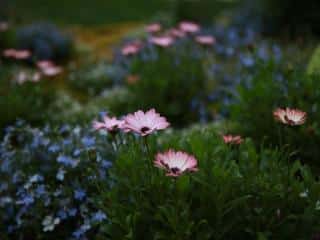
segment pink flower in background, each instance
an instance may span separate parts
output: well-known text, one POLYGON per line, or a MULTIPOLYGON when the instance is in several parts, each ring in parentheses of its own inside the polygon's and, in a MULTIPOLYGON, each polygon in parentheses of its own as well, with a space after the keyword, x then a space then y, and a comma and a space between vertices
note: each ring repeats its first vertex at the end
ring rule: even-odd
POLYGON ((61 73, 62 73, 63 70, 62 67, 55 65, 55 63, 49 60, 41 60, 43 61, 38 61, 36 64, 38 68, 39 68, 43 75, 50 77, 55 76, 61 73))
POLYGON ((140 50, 142 46, 142 43, 139 41, 133 41, 135 42, 131 42, 123 46, 121 50, 122 55, 126 56, 133 55, 137 54, 140 50))
POLYGON ((6 22, 0 22, 0 32, 4 32, 8 30, 9 28, 9 24, 6 22))
POLYGON ((163 47, 165 48, 170 46, 174 43, 174 39, 172 37, 168 36, 163 36, 159 37, 152 37, 150 40, 150 42, 158 46, 163 47))
POLYGON ((186 33, 178 29, 174 28, 170 30, 169 29, 169 34, 173 37, 177 38, 181 38, 186 36, 186 33))
POLYGON ((106 116, 103 118, 103 122, 94 121, 93 123, 93 127, 96 131, 97 130, 103 129, 113 133, 119 130, 122 126, 124 122, 123 120, 119 120, 115 117, 110 117, 106 116))
POLYGON ((224 143, 232 145, 240 145, 243 141, 242 137, 238 135, 224 135, 223 138, 224 143))
POLYGON ((44 75, 50 77, 51 77, 61 74, 63 70, 63 68, 58 66, 51 66, 53 67, 49 67, 41 69, 41 70, 43 74, 44 75))
POLYGON ((156 33, 161 31, 162 27, 160 23, 154 23, 149 25, 148 24, 145 28, 145 31, 149 33, 156 33))
POLYGON ((213 45, 216 41, 216 39, 212 36, 206 35, 202 35, 200 36, 196 36, 195 39, 196 42, 202 45, 213 45))
POLYGON ((58 66, 53 66, 55 67, 46 68, 42 70, 43 75, 50 77, 55 76, 61 74, 63 70, 62 68, 58 66))
POLYGON ((292 109, 288 108, 284 109, 278 108, 273 113, 275 120, 284 124, 291 125, 289 126, 294 126, 301 125, 305 123, 307 117, 307 113, 297 109, 292 109))
POLYGON ((155 158, 154 165, 159 168, 163 169, 167 172, 167 176, 177 177, 181 175, 186 172, 194 172, 198 171, 197 165, 197 161, 195 157, 184 152, 180 151, 175 151, 170 149, 166 152, 162 153, 158 153, 155 158))
POLYGON ((31 53, 29 50, 21 50, 11 49, 7 49, 3 51, 3 56, 7 58, 12 58, 18 60, 24 60, 30 58, 32 54, 31 53))
POLYGON ((2 54, 4 57, 9 58, 13 58, 14 54, 15 56, 16 50, 14 49, 5 49, 2 54))
POLYGON ((142 136, 146 136, 158 130, 162 130, 168 128, 170 124, 167 121, 165 117, 161 117, 160 114, 155 111, 155 109, 151 109, 150 111, 144 112, 140 110, 132 114, 128 114, 125 118, 124 121, 124 125, 123 123, 122 128, 125 132, 129 132, 131 131, 139 134, 142 136))
POLYGON ((179 29, 183 31, 183 32, 190 33, 194 33, 199 31, 200 30, 200 26, 197 24, 193 22, 185 21, 184 21, 179 24, 179 29))
POLYGON ((42 60, 37 62, 36 61, 36 66, 40 69, 48 68, 53 66, 55 65, 52 61, 48 60, 42 60))

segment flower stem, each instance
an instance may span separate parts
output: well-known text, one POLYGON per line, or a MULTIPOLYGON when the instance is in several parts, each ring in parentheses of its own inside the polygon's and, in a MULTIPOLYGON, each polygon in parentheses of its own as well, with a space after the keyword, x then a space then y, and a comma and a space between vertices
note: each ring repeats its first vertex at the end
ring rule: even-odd
POLYGON ((110 133, 112 140, 111 144, 115 153, 117 152, 118 148, 116 134, 114 133, 110 133))
POLYGON ((278 128, 279 142, 280 149, 283 145, 282 133, 281 129, 283 128, 279 127, 278 128))
POLYGON ((144 139, 144 143, 147 155, 150 160, 148 162, 149 169, 150 171, 152 170, 152 166, 151 161, 152 163, 152 158, 150 149, 148 141, 148 137, 147 136, 142 139, 144 139))

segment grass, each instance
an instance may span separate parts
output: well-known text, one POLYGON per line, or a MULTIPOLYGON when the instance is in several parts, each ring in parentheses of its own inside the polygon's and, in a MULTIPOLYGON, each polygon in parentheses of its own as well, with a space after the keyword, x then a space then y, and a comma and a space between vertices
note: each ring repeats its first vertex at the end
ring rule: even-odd
POLYGON ((9 4, 10 14, 16 19, 20 21, 25 22, 49 20, 58 24, 69 24, 94 25, 107 24, 131 21, 142 21, 150 18, 156 14, 163 11, 169 11, 173 1, 165 0, 156 0, 152 1, 146 0, 116 0, 93 0, 89 1, 85 0, 58 0, 54 1, 32 0, 10 0, 9 4))

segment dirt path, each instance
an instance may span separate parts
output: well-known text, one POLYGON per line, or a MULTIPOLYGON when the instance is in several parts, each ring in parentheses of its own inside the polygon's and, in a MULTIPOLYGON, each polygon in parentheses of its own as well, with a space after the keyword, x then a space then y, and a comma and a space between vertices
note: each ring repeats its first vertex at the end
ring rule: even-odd
MULTIPOLYGON (((106 26, 92 27, 77 26, 67 27, 67 31, 71 34, 74 40, 77 51, 77 56, 68 64, 74 68, 79 69, 86 64, 91 63, 107 60, 111 60, 114 47, 125 37, 129 34, 137 29, 143 25, 140 23, 126 23, 107 25, 106 26)), ((87 95, 72 88, 68 83, 66 79, 68 74, 67 69, 61 76, 57 77, 54 81, 49 84, 49 87, 64 91, 72 97, 83 102, 87 100, 87 95)))
POLYGON ((143 25, 140 23, 133 23, 129 22, 129 23, 114 24, 110 25, 95 27, 89 28, 91 27, 85 27, 87 28, 82 27, 74 26, 70 28, 70 31, 74 37, 76 42, 76 46, 82 46, 86 48, 90 51, 90 56, 93 60, 110 59, 112 56, 112 50, 115 45, 129 33, 143 25))

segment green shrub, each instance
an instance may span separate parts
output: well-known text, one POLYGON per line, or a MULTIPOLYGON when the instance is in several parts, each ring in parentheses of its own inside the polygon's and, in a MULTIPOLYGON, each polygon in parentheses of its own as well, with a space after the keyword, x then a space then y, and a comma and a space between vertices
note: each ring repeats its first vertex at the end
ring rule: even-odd
POLYGON ((91 121, 98 116, 99 113, 103 111, 112 113, 113 114, 120 114, 124 112, 128 108, 128 104, 130 97, 126 88, 122 88, 114 88, 104 91, 101 95, 91 99, 86 103, 81 103, 73 97, 66 93, 61 91, 57 92, 57 97, 48 110, 48 114, 50 117, 49 121, 59 125, 64 123, 77 124, 87 124, 91 121))
POLYGON ((308 66, 307 72, 310 74, 315 74, 320 73, 320 47, 318 46, 314 51, 311 58, 309 63, 308 66))
POLYGON ((31 82, 27 82, 21 85, 11 82, 12 79, 10 70, 6 69, 8 66, 0 66, 0 87, 1 85, 0 94, 0 128, 4 128, 3 127, 14 122, 19 118, 27 120, 31 123, 35 123, 39 124, 44 122, 47 117, 47 110, 50 105, 55 97, 55 91, 49 90, 44 82, 39 82, 35 83, 31 82))
POLYGON ((317 146, 320 139, 320 130, 318 121, 320 117, 319 107, 320 97, 319 83, 320 79, 320 75, 308 75, 303 71, 287 70, 282 73, 277 73, 275 64, 268 64, 270 65, 260 67, 255 76, 252 80, 249 87, 243 85, 239 87, 239 101, 231 107, 232 120, 238 123, 238 131, 247 136, 252 137, 255 141, 269 143, 275 146, 280 144, 280 136, 282 139, 282 144, 289 144, 290 148, 297 152, 298 156, 303 158, 307 162, 319 165, 317 162, 320 156, 320 152, 317 146), (292 108, 297 108, 308 113, 307 123, 302 126, 289 128, 275 121, 273 117, 273 111, 278 107, 283 108, 287 107, 292 108))
POLYGON ((144 109, 155 108, 160 112, 167 116, 171 123, 176 126, 182 126, 194 122, 198 119, 198 111, 191 109, 192 101, 203 101, 208 93, 209 89, 205 72, 202 61, 192 55, 192 50, 187 49, 184 51, 177 52, 172 49, 159 49, 157 59, 146 62, 139 59, 132 63, 131 73, 138 76, 139 78, 136 84, 129 84, 129 93, 133 96, 129 102, 129 111, 134 111, 137 109, 144 109))
POLYGON ((79 70, 74 71, 69 74, 68 81, 73 88, 91 96, 93 96, 98 94, 102 92, 103 90, 112 85, 112 80, 108 78, 107 71, 108 67, 107 65, 103 63, 98 63, 100 64, 92 64, 79 70))
POLYGON ((268 149, 261 146, 259 152, 249 138, 241 146, 231 147, 224 144, 215 127, 208 127, 203 126, 186 131, 170 133, 157 137, 148 137, 149 153, 144 150, 142 138, 128 138, 125 145, 121 147, 113 167, 110 171, 110 176, 114 181, 110 188, 105 184, 100 186, 101 195, 97 196, 97 205, 105 211, 109 217, 110 223, 104 225, 105 234, 112 239, 211 239, 310 239, 311 234, 319 229, 319 213, 316 209, 318 204, 320 186, 307 168, 296 162, 292 165, 287 164, 288 156, 280 151, 268 149), (163 171, 151 166, 155 154, 159 151, 163 151, 171 148, 185 151, 194 155, 198 159, 199 171, 185 175, 175 179, 166 176, 163 171), (297 172, 301 178, 296 178, 297 172))

